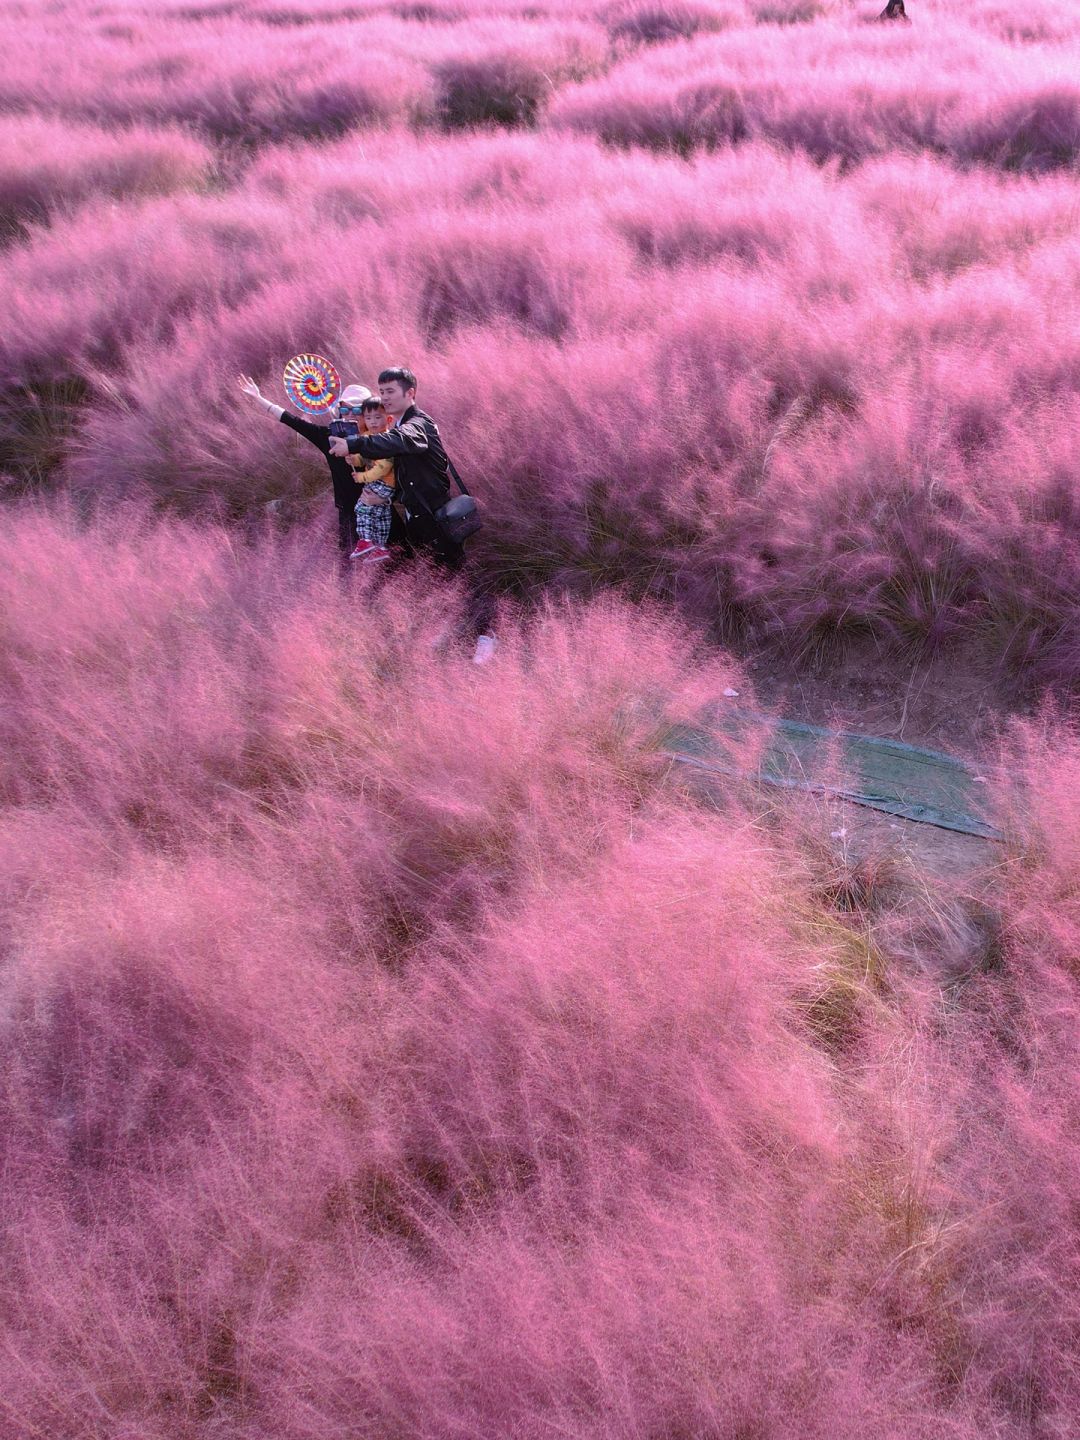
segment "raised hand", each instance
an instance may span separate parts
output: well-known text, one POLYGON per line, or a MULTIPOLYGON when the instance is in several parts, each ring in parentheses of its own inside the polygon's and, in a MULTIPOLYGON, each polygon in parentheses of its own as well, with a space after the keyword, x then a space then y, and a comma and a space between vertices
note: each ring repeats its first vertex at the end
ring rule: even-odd
POLYGON ((253 399, 261 399, 261 392, 256 382, 250 377, 241 375, 238 378, 241 391, 246 395, 253 399))

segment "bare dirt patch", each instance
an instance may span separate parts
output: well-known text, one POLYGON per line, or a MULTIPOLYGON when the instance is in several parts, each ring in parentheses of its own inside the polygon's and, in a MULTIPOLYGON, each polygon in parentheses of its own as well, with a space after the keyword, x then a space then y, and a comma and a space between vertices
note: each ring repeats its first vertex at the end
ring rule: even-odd
POLYGON ((882 652, 872 641, 858 641, 817 664, 796 661, 779 649, 757 649, 738 654, 753 688, 755 703, 763 710, 808 723, 888 738, 947 752, 975 763, 992 753, 995 728, 1009 716, 1031 714, 1033 698, 997 670, 992 656, 972 651, 940 652, 932 657, 903 661, 882 652))

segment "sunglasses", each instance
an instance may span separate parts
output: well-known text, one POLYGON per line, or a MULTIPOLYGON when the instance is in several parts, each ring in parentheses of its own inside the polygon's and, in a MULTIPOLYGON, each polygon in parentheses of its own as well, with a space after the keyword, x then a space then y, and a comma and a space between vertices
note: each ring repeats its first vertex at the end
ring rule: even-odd
POLYGON ((347 404, 339 404, 338 408, 338 412, 340 416, 354 415, 358 416, 362 414, 362 406, 351 406, 347 404))

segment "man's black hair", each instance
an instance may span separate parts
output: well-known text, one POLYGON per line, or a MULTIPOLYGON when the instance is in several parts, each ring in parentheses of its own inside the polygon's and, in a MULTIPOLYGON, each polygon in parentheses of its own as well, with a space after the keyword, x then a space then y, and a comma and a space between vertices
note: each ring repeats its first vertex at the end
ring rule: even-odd
POLYGON ((384 408, 383 400, 376 396, 370 396, 362 402, 361 411, 366 412, 384 408))
POLYGON ((409 369, 401 367, 386 368, 378 374, 378 384, 395 382, 400 384, 404 391, 417 389, 417 380, 415 374, 409 369))

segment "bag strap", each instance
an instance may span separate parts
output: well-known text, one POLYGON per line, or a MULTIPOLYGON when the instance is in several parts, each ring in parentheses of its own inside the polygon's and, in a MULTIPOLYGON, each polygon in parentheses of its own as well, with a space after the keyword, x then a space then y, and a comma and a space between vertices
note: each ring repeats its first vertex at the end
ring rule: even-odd
MULTIPOLYGON (((465 482, 458 473, 458 468, 446 452, 446 446, 442 444, 442 435, 439 435, 439 427, 431 417, 431 415, 422 416, 428 423, 425 427, 425 432, 430 424, 442 449, 442 454, 446 455, 446 468, 458 484, 458 489, 464 495, 468 495, 468 490, 465 490, 465 482)), ((430 505, 426 505, 429 514, 435 514, 430 505)))
POLYGON ((447 455, 448 463, 448 471, 457 484, 461 492, 466 495, 470 494, 459 474, 452 460, 447 455))

